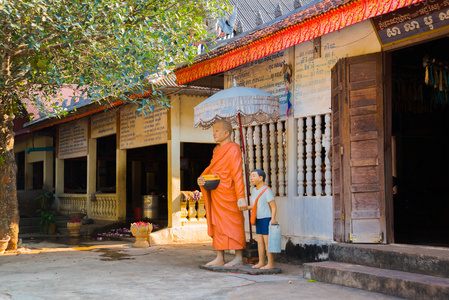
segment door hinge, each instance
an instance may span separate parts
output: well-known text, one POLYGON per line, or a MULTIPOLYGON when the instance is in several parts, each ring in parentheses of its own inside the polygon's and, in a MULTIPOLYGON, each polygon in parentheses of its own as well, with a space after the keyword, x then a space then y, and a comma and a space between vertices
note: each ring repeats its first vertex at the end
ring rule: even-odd
POLYGON ((343 211, 341 214, 341 218, 343 222, 345 219, 345 215, 343 211))
POLYGON ((342 145, 340 147, 340 154, 343 155, 344 154, 344 150, 342 149, 344 149, 342 145))

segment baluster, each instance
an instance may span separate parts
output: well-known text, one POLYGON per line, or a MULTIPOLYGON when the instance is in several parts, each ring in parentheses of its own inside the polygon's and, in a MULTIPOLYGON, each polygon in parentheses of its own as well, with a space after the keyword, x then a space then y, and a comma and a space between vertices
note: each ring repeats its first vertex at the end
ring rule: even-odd
POLYGON ((256 168, 258 169, 262 169, 262 160, 261 143, 260 126, 256 125, 258 126, 255 126, 254 135, 255 148, 255 152, 256 168))
POLYGON ((313 195, 313 174, 312 170, 313 162, 312 156, 313 146, 312 142, 313 140, 312 138, 313 136, 312 117, 307 117, 306 122, 306 193, 309 197, 313 195))
MULTIPOLYGON (((188 217, 187 205, 187 201, 185 200, 181 200, 180 202, 181 220, 181 225, 188 221, 187 215, 188 217)), ((182 197, 184 197, 183 195, 182 197)))
POLYGON ((242 132, 244 140, 245 152, 248 153, 248 144, 247 133, 247 129, 244 127, 242 127, 242 132))
POLYGON ((115 217, 113 218, 117 218, 117 198, 115 194, 112 199, 113 202, 111 203, 113 203, 112 208, 113 213, 111 214, 115 217))
POLYGON ((297 121, 297 140, 298 138, 297 147, 297 190, 298 196, 303 196, 304 194, 304 139, 304 119, 300 117, 297 121))
POLYGON ((325 133, 324 137, 325 155, 325 192, 326 196, 330 196, 331 195, 332 187, 332 172, 331 168, 332 168, 330 159, 329 158, 331 142, 331 114, 326 114, 325 117, 325 133))
POLYGON ((284 186, 285 182, 284 181, 284 155, 283 134, 283 125, 282 121, 278 121, 280 122, 277 122, 277 128, 278 154, 278 158, 279 188, 279 194, 280 196, 284 196, 285 187, 284 186))
POLYGON ((189 199, 189 208, 188 213, 189 211, 189 220, 192 221, 197 221, 198 219, 196 218, 197 214, 197 211, 195 207, 196 201, 191 199, 189 199))
POLYGON ((270 139, 270 145, 271 167, 270 171, 271 177, 271 187, 275 196, 278 194, 276 168, 277 164, 276 157, 276 136, 275 123, 270 123, 269 125, 270 139))
POLYGON ((284 156, 284 166, 285 164, 284 170, 285 188, 285 192, 286 196, 288 192, 288 162, 287 164, 285 163, 287 160, 287 137, 288 136, 287 133, 288 128, 287 127, 287 121, 284 121, 284 131, 283 138, 284 156))
POLYGON ((249 168, 248 172, 251 172, 254 168, 255 170, 254 163, 254 146, 253 148, 254 143, 253 134, 253 130, 252 126, 249 126, 247 129, 247 138, 248 152, 247 150, 248 156, 248 168, 249 168))
POLYGON ((321 127, 322 120, 321 119, 321 115, 317 115, 316 117, 315 115, 315 195, 317 196, 321 196, 322 194, 322 163, 321 152, 322 148, 321 141, 322 134, 321 127))
POLYGON ((234 139, 235 143, 236 143, 241 146, 241 142, 240 133, 239 129, 235 129, 234 132, 234 139))
POLYGON ((204 222, 206 214, 205 206, 205 202, 204 198, 201 197, 198 201, 198 219, 204 222))
MULTIPOLYGON (((269 162, 268 141, 268 126, 269 125, 266 124, 262 125, 262 137, 263 157, 263 167, 266 174, 268 175, 269 166, 269 162)), ((266 182, 267 185, 270 185, 270 179, 271 178, 267 177, 266 182)))

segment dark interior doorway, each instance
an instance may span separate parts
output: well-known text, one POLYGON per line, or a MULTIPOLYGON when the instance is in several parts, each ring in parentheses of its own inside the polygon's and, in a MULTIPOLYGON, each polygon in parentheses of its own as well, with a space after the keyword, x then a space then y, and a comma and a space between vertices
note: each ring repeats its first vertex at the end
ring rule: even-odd
POLYGON ((159 221, 168 219, 167 188, 167 145, 163 144, 127 150, 127 172, 126 176, 127 180, 126 190, 127 197, 126 214, 128 219, 137 219, 136 213, 142 213, 145 220, 145 214, 149 216, 150 221, 160 223, 159 221), (143 197, 152 198, 151 206, 147 206, 143 207, 143 197))
POLYGON ((87 190, 86 191, 87 185, 87 158, 85 155, 84 157, 74 158, 64 160, 64 193, 68 193, 85 194, 87 190))
POLYGON ((197 179, 208 165, 209 165, 212 158, 213 150, 217 144, 191 143, 181 143, 181 191, 190 191, 199 190, 199 187, 197 183, 197 179))
POLYGON ((116 135, 112 135, 104 137, 97 139, 97 190, 106 193, 116 193, 116 135))
POLYGON ((44 169, 43 161, 39 161, 32 164, 33 172, 33 179, 32 183, 33 185, 33 189, 43 189, 43 181, 44 173, 43 169, 44 169))
POLYGON ((449 38, 442 38, 437 40, 396 51, 392 53, 392 125, 393 173, 394 233, 395 243, 402 243, 439 246, 449 246, 449 217, 449 143, 449 53, 446 48, 449 44, 449 38))

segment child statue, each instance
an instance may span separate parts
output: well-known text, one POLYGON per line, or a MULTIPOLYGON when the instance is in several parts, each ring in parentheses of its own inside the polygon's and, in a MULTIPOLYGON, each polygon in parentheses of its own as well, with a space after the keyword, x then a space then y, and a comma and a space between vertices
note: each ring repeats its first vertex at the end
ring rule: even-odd
POLYGON ((276 212, 277 208, 275 202, 275 198, 271 189, 264 183, 266 176, 265 171, 258 169, 254 169, 250 175, 250 181, 255 187, 251 193, 251 202, 255 204, 247 208, 252 210, 251 219, 252 225, 256 225, 256 229, 258 248, 259 262, 251 267, 254 268, 267 270, 268 269, 274 269, 274 254, 269 252, 268 251, 268 238, 270 221, 272 225, 277 224, 276 217, 276 212), (265 251, 267 250, 268 263, 265 265, 265 251))

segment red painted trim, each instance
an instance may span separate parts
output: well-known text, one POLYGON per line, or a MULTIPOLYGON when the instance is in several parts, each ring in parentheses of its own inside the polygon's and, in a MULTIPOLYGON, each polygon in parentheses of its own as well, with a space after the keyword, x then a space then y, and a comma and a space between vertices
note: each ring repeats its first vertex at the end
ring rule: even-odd
MULTIPOLYGON (((293 25, 285 27, 274 33, 265 35, 252 42, 246 44, 235 48, 225 53, 207 60, 201 61, 182 69, 175 71, 178 86, 206 76, 226 71, 255 60, 285 49, 295 45, 344 28, 377 16, 388 13, 403 7, 424 1, 422 0, 356 0, 352 2, 344 4, 293 25)), ((301 12, 301 16, 306 15, 313 15, 317 9, 324 11, 325 4, 320 3, 317 5, 301 12)))

